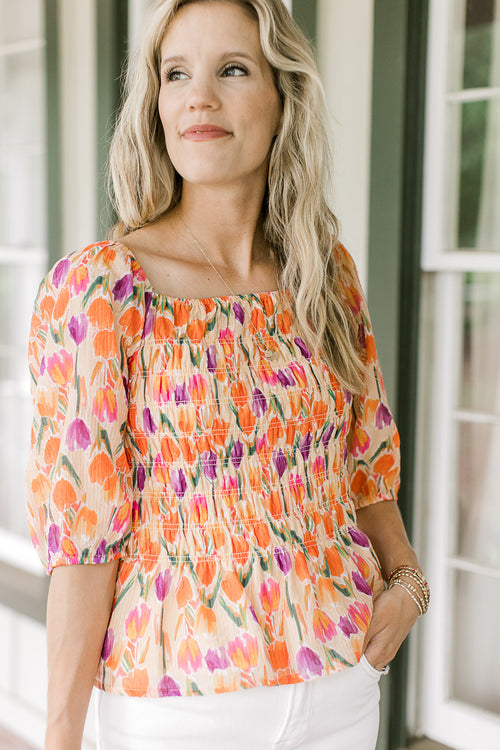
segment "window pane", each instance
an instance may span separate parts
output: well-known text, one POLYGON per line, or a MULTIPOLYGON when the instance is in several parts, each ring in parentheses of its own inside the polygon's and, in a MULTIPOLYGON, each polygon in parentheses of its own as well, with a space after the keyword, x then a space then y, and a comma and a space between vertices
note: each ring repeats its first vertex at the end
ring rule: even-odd
MULTIPOLYGON (((0 352, 17 360, 23 360, 23 377, 27 380, 26 360, 29 329, 34 300, 39 284, 44 272, 44 253, 37 257, 32 253, 23 260, 23 252, 19 250, 20 259, 18 263, 11 262, 4 264, 0 264, 0 319, 2 323, 0 330, 0 352)), ((16 372, 20 364, 14 363, 16 372)), ((5 379, 3 375, 0 370, 0 379, 5 379)))
POLYGON ((31 403, 28 395, 23 393, 11 383, 0 382, 0 434, 2 438, 2 449, 0 453, 0 470, 2 478, 2 501, 0 505, 0 526, 4 529, 29 537, 26 520, 24 492, 24 475, 27 459, 28 442, 27 437, 30 433, 31 411, 31 403))
POLYGON ((500 507, 498 489, 498 467, 500 459, 500 427, 486 424, 462 423, 459 427, 458 452, 457 456, 458 462, 458 515, 456 549, 456 554, 479 564, 500 570, 500 507))
MULTIPOLYGON (((500 580, 458 571, 455 575, 455 600, 451 620, 453 624, 453 643, 450 658, 451 674, 450 697, 492 712, 500 714, 500 650, 498 646, 498 624, 500 617, 500 580)), ((482 745, 479 741, 478 748, 482 745)))
POLYGON ((43 37, 44 33, 43 3, 38 0, 0 0, 0 44, 8 44, 31 39, 43 37))
POLYGON ((449 151, 448 160, 449 181, 444 203, 448 214, 445 243, 448 249, 473 249, 500 252, 500 212, 498 208, 500 197, 500 99, 480 101, 449 105, 448 136, 449 151))
POLYGON ((46 241, 46 208, 45 203, 46 181, 46 155, 44 149, 34 149, 24 152, 0 153, 0 246, 33 247, 43 247, 46 241))
POLYGON ((0 146, 2 151, 22 145, 28 145, 39 144, 44 141, 45 126, 44 91, 44 48, 0 56, 0 146))
POLYGON ((470 273, 465 275, 464 286, 464 306, 460 407, 500 416, 500 274, 470 273))
POLYGON ((455 26, 452 30, 451 41, 452 50, 451 57, 451 90, 469 89, 474 88, 500 86, 500 13, 498 0, 452 0, 451 4, 453 9, 455 26))

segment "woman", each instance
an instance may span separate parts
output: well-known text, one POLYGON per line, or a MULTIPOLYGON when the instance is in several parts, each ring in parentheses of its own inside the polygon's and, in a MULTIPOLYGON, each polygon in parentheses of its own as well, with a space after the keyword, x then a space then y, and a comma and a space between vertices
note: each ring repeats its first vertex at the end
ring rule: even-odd
POLYGON ((119 221, 111 241, 94 244, 59 261, 42 283, 35 306, 30 352, 35 408, 31 458, 27 476, 28 510, 33 541, 52 575, 48 607, 49 683, 46 749, 79 748, 92 685, 96 686, 100 748, 330 748, 366 750, 375 746, 378 723, 378 680, 428 601, 427 588, 395 504, 398 481, 398 435, 387 404, 366 306, 351 257, 336 241, 336 222, 321 190, 328 161, 321 90, 310 49, 279 0, 163 0, 157 3, 129 79, 129 90, 111 148, 111 171, 119 221))

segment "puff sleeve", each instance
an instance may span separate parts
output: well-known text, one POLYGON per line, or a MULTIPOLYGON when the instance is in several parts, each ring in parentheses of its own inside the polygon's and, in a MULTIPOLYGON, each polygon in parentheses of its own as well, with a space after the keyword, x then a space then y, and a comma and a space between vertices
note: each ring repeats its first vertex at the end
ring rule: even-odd
POLYGON ((350 495, 356 509, 385 500, 396 500, 400 481, 400 464, 399 435, 388 402, 375 344, 368 308, 353 260, 345 249, 340 245, 338 261, 340 268, 340 278, 347 301, 354 311, 358 322, 358 336, 367 365, 366 385, 362 394, 351 396, 351 421, 347 446, 347 462, 350 480, 350 495))
POLYGON ((91 252, 70 255, 60 261, 41 283, 35 303, 29 342, 29 365, 34 412, 31 435, 31 445, 25 480, 28 520, 32 541, 48 572, 61 565, 106 562, 124 555, 131 524, 132 490, 131 470, 124 441, 128 410, 127 391, 127 360, 120 318, 123 312, 115 297, 109 271, 112 266, 112 248, 91 252))

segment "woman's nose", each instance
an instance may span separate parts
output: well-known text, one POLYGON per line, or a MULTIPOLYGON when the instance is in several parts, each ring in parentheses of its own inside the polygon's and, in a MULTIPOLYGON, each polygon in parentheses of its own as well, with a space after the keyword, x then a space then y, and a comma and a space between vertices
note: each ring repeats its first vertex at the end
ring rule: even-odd
POLYGON ((201 77, 191 79, 189 89, 189 93, 187 99, 187 105, 189 109, 214 109, 218 107, 219 101, 216 91, 215 82, 208 77, 201 77))

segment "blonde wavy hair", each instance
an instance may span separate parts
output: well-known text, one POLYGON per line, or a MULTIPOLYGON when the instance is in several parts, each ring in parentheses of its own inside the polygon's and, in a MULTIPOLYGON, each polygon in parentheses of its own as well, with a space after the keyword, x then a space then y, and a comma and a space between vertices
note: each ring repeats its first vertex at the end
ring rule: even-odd
MULTIPOLYGON (((358 341, 358 321, 341 291, 333 249, 337 243, 338 223, 325 198, 329 190, 331 157, 327 132, 323 89, 309 43, 295 23, 281 0, 224 0, 240 4, 258 21, 262 50, 273 71, 283 110, 282 127, 272 146, 264 211, 264 237, 274 252, 280 288, 289 290, 293 301, 297 327, 309 348, 324 358, 341 385, 354 393, 360 393, 364 387, 366 366, 358 341)), ((160 87, 160 49, 164 36, 180 8, 194 2, 211 2, 215 0, 156 0, 141 45, 129 67, 127 77, 127 94, 120 113, 110 148, 109 167, 112 199, 119 219, 111 231, 111 239, 117 239, 136 229, 150 224, 177 205, 181 197, 182 181, 169 159, 157 106, 160 87)))

